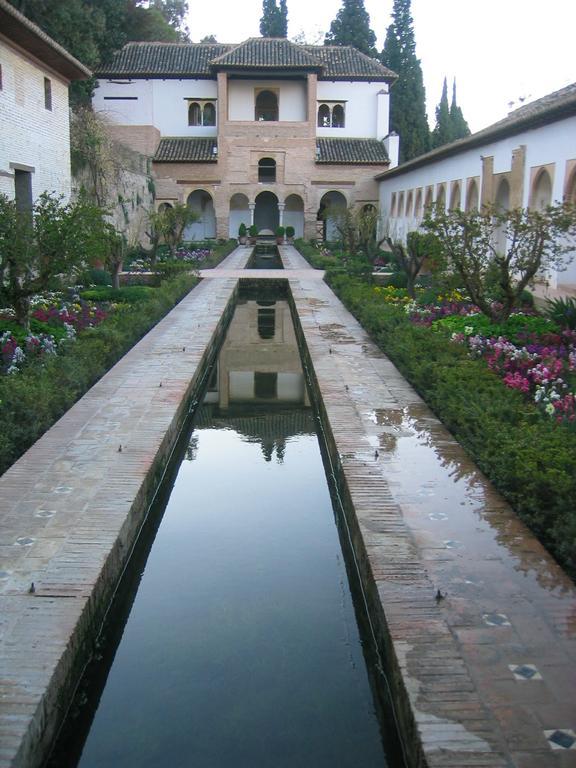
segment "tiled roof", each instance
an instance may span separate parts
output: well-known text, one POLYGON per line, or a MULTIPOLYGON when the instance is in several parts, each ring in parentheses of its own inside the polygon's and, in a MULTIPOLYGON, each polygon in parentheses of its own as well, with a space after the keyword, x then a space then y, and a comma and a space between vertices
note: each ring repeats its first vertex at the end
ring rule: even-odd
POLYGON ((377 61, 348 46, 301 46, 281 38, 251 38, 240 44, 231 45, 219 44, 168 43, 133 42, 128 44, 97 70, 99 77, 157 77, 170 78, 179 77, 214 78, 217 69, 281 69, 317 71, 321 80, 366 80, 390 82, 396 79, 396 75, 377 61))
POLYGON ((64 48, 50 37, 40 28, 5 0, 0 0, 0 31, 7 37, 70 80, 85 79, 92 76, 91 71, 64 48))
POLYGON ((316 163, 343 164, 388 164, 389 160, 387 152, 382 142, 375 139, 345 138, 319 138, 316 140, 317 150, 316 163))
POLYGON ((432 163, 443 158, 455 155, 468 150, 517 133, 556 121, 570 115, 576 114, 576 82, 523 106, 509 113, 507 117, 471 135, 432 150, 392 169, 377 177, 383 179, 398 175, 432 163))
POLYGON ((217 162, 217 138, 178 137, 176 138, 162 138, 156 151, 154 158, 154 162, 217 162))
POLYGON ((101 77, 174 77, 193 76, 197 78, 214 78, 213 72, 210 67, 211 60, 229 51, 233 46, 221 44, 161 43, 139 42, 130 42, 116 53, 108 63, 102 65, 96 72, 101 77))
POLYGON ((397 79, 397 75, 378 61, 364 54, 350 46, 303 46, 306 50, 317 58, 324 64, 324 68, 319 79, 324 80, 366 80, 392 82, 397 79))
POLYGON ((283 68, 313 70, 321 70, 322 64, 318 58, 309 54, 302 46, 295 44, 284 38, 250 38, 212 61, 212 66, 218 69, 232 67, 267 69, 278 69, 283 68))

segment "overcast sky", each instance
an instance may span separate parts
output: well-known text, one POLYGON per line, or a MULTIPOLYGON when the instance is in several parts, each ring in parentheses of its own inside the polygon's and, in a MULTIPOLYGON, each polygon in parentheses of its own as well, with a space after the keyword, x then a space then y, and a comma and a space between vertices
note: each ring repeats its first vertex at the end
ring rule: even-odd
MULTIPOLYGON (((433 128, 435 107, 440 99, 443 77, 457 78, 458 102, 473 132, 504 117, 511 110, 510 102, 521 105, 520 99, 532 100, 576 81, 576 0, 473 0, 411 0, 418 56, 423 68, 429 118, 433 128)), ((188 0, 191 11, 188 22, 191 38, 196 43, 207 34, 214 34, 219 42, 234 43, 259 34, 259 21, 262 14, 262 0, 188 0)), ((308 43, 320 43, 341 6, 341 0, 287 0, 289 20, 288 38, 304 32, 308 43)), ((371 26, 378 38, 378 50, 382 48, 394 0, 364 0, 371 19, 371 26)))

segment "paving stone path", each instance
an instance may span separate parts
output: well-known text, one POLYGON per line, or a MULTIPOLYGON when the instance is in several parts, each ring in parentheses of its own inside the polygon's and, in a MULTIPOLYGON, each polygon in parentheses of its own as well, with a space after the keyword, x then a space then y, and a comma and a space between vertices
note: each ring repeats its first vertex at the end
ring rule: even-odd
POLYGON ((377 621, 389 627, 390 655, 398 665, 391 685, 404 691, 407 753, 431 766, 540 768, 576 766, 576 592, 573 584, 525 528, 432 413, 293 247, 280 248, 286 271, 243 270, 251 249, 238 248, 196 288, 0 479, 0 768, 40 765, 56 707, 65 707, 61 694, 99 614, 99 602, 111 587, 140 522, 138 516, 161 462, 172 444, 192 383, 198 376, 239 276, 288 278, 342 469, 356 512, 355 543, 377 621))

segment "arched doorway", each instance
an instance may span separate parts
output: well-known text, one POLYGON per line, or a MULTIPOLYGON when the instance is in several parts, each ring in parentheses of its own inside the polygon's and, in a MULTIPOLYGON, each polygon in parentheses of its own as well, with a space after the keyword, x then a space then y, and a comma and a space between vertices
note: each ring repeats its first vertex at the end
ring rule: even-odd
POLYGON ((287 197, 285 201, 285 207, 283 220, 284 222, 284 226, 292 226, 295 231, 295 237, 300 238, 304 236, 304 203, 302 199, 299 195, 293 194, 287 197))
POLYGON ((574 169, 566 187, 566 192, 564 198, 566 203, 576 206, 576 169, 574 169))
POLYGON ((450 200, 450 210, 453 211, 460 209, 461 205, 461 188, 459 183, 455 182, 452 186, 450 200))
POLYGON ((446 190, 444 184, 437 186, 436 202, 435 200, 436 209, 441 213, 445 213, 446 207, 446 190))
POLYGON ((530 202, 530 208, 537 211, 544 211, 552 202, 552 183, 550 175, 547 170, 542 169, 535 178, 532 190, 530 202))
POLYGON ((213 201, 211 196, 205 190, 196 190, 188 196, 187 205, 199 216, 198 220, 187 226, 183 234, 183 241, 197 241, 216 237, 216 220, 213 201))
POLYGON ((341 193, 337 191, 330 191, 321 197, 320 205, 317 215, 317 219, 323 222, 323 238, 328 241, 339 240, 340 236, 337 228, 336 223, 340 209, 344 209, 348 206, 345 196, 341 193))
POLYGON ((240 224, 244 223, 248 229, 251 220, 249 206, 249 199, 245 194, 237 193, 231 197, 229 207, 229 237, 233 238, 237 237, 240 224))
POLYGON ((273 234, 279 225, 278 197, 270 191, 265 191, 256 196, 255 202, 254 221, 259 233, 266 234, 273 234))

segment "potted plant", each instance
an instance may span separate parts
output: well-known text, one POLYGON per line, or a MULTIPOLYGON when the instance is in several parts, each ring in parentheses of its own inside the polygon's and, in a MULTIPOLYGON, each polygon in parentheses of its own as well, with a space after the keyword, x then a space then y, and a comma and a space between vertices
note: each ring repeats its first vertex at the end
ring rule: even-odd
POLYGON ((275 231, 276 238, 277 242, 277 244, 283 244, 284 241, 285 229, 283 226, 278 226, 275 231))
POLYGON ((242 223, 239 225, 238 234, 238 238, 239 242, 241 245, 245 245, 247 240, 247 229, 246 224, 242 223))
POLYGON ((253 224, 249 227, 248 231, 250 239, 250 244, 255 246, 258 233, 258 229, 256 225, 254 224, 253 224))
POLYGON ((289 243, 293 243, 295 234, 295 230, 293 226, 287 226, 285 232, 287 239, 289 243))

